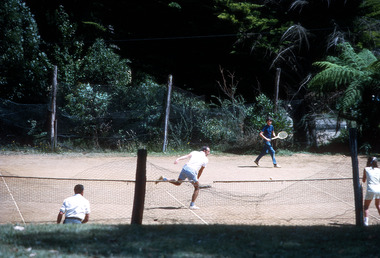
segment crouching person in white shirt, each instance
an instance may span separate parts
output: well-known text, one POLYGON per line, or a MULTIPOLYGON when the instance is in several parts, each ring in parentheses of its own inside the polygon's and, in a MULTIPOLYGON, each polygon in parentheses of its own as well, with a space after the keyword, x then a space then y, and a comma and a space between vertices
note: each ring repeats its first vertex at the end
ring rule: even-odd
POLYGON ((84 185, 79 184, 74 187, 74 195, 65 199, 60 209, 57 219, 57 224, 59 224, 65 214, 65 218, 62 224, 83 224, 89 221, 90 207, 89 201, 83 197, 84 185))

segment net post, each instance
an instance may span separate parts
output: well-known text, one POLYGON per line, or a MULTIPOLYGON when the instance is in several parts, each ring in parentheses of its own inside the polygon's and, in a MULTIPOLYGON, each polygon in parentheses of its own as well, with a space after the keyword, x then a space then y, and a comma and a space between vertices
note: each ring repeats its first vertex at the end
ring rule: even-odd
POLYGON ((131 222, 131 224, 136 224, 141 225, 142 223, 144 207, 145 198, 146 184, 146 168, 147 150, 143 149, 138 149, 137 160, 136 177, 135 186, 134 199, 133 208, 131 222))
POLYGON ((353 181, 355 200, 355 205, 356 225, 359 226, 364 226, 363 209, 363 198, 362 187, 360 183, 360 179, 358 166, 357 151, 357 133, 356 128, 350 128, 349 131, 349 139, 351 156, 352 164, 353 177, 353 181))

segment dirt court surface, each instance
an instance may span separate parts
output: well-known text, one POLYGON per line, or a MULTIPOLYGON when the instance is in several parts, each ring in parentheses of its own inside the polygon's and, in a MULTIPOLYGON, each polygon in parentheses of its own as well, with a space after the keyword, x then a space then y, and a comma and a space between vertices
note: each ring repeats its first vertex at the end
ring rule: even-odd
MULTIPOLYGON (((307 190, 293 183, 285 184, 284 183, 259 185, 237 184, 219 184, 214 181, 238 181, 261 180, 267 181, 296 180, 316 178, 352 178, 351 156, 337 155, 294 154, 290 156, 276 156, 280 168, 274 168, 269 155, 264 156, 260 162, 260 167, 255 167, 253 161, 256 156, 211 154, 209 158, 209 162, 200 179, 200 183, 211 185, 210 189, 201 190, 197 203, 202 209, 195 212, 188 210, 187 206, 193 190, 192 186, 184 184, 178 187, 165 183, 156 184, 152 182, 148 183, 144 219, 144 224, 197 223, 239 223, 272 224, 313 224, 314 218, 308 219, 310 208, 305 206, 309 201, 305 200, 298 203, 293 202, 294 197, 307 190), (237 208, 246 205, 250 218, 245 214, 237 214, 237 208), (247 195, 257 195, 257 200, 244 201, 247 195), (245 221, 232 222, 236 217, 244 217, 245 221), (272 217, 271 223, 263 221, 263 217, 272 217), (257 204, 265 199, 266 206, 257 204), (269 196, 278 193, 280 197, 269 196), (293 215, 295 209, 299 215, 293 215), (193 215, 193 219, 187 218, 193 215)), ((0 173, 4 176, 13 176, 82 179, 134 180, 136 171, 136 154, 28 154, 4 152, 0 155, 0 173)), ((6 177, 2 177, 0 192, 1 207, 0 223, 17 223, 21 212, 26 222, 34 222, 53 223, 63 199, 70 195, 75 181, 60 182, 48 189, 51 199, 26 197, 36 195, 38 191, 44 191, 49 183, 33 182, 29 179, 17 184, 6 177), (46 206, 46 220, 36 220, 42 216, 33 208, 36 204, 46 206), (17 205, 20 212, 4 213, 5 205, 17 205), (34 188, 33 192, 22 192, 29 188, 34 188)), ((83 182, 86 188, 85 195, 92 204, 92 219, 101 223, 118 223, 130 219, 133 201, 115 198, 109 189, 101 189, 99 185, 90 186, 90 182, 83 182), (115 211, 106 221, 98 214, 104 214, 104 210, 116 209, 119 205, 123 211, 119 213, 115 211)), ((155 180, 161 175, 176 179, 185 160, 175 165, 174 161, 178 156, 147 154, 147 180, 155 180)), ((347 186, 330 193, 326 197, 322 196, 312 204, 321 214, 312 214, 322 219, 315 224, 338 223, 353 224, 355 214, 343 214, 344 220, 339 220, 339 215, 324 216, 325 203, 331 202, 331 197, 346 191, 352 192, 352 179, 347 186)), ((121 190, 120 195, 125 194, 133 199, 134 184, 128 184, 129 190, 121 190)), ((337 183, 333 182, 328 186, 311 186, 324 193, 337 183)), ((360 177, 366 161, 366 157, 358 157, 360 177)), ((336 204, 339 210, 340 205, 347 205, 349 201, 341 200, 336 204)), ((371 210, 371 215, 377 215, 375 210, 371 210)), ((119 187, 114 183, 111 187, 115 189, 119 187)), ((352 211, 351 203, 348 210, 352 211)), ((107 187, 104 182, 101 187, 107 187)))
MULTIPOLYGON (((285 179, 303 179, 318 173, 323 170, 331 168, 334 169, 334 164, 346 164, 351 165, 351 157, 342 155, 324 155, 302 154, 294 154, 290 156, 277 156, 278 163, 282 167, 277 169, 273 167, 271 160, 269 155, 264 156, 260 162, 260 167, 256 167, 253 161, 256 156, 240 155, 214 155, 212 153, 209 157, 209 163, 203 174, 201 179, 202 183, 210 182, 220 180, 263 180, 271 178, 280 180, 285 179)), ((136 160, 136 156, 131 155, 103 154, 64 154, 60 155, 50 154, 32 154, 4 153, 0 155, 0 170, 3 175, 7 175, 45 177, 57 177, 68 178, 73 177, 83 172, 104 164, 118 161, 122 161, 135 166, 136 160)), ((150 156, 148 152, 147 161, 154 164, 172 171, 179 171, 185 162, 183 161, 176 165, 172 162, 179 156, 150 156)), ((359 170, 361 173, 366 161, 364 157, 359 157, 359 170)), ((352 171, 348 171, 344 176, 352 176, 352 171)))

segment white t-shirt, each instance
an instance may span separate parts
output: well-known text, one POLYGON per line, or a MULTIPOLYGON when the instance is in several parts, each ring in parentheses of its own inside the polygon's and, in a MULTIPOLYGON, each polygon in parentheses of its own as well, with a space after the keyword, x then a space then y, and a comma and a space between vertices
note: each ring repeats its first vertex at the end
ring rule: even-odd
POLYGON ((366 167, 365 169, 366 173, 367 183, 367 191, 369 191, 375 193, 380 193, 380 169, 375 167, 375 168, 370 167, 366 167))
POLYGON ((189 161, 186 165, 192 169, 197 173, 201 168, 202 167, 206 167, 207 163, 208 163, 208 159, 206 156, 205 152, 201 151, 194 151, 190 153, 191 155, 191 157, 189 161))
POLYGON ((65 217, 74 217, 78 218, 82 220, 85 218, 85 215, 90 213, 90 205, 88 200, 84 198, 81 194, 76 194, 73 196, 69 197, 64 200, 63 204, 60 209, 61 212, 65 213, 65 217))

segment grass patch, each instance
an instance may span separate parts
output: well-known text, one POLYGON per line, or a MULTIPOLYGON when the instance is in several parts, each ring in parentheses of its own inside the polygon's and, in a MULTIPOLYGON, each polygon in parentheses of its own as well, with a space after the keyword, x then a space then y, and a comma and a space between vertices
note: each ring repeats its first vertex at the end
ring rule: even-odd
POLYGON ((112 257, 257 257, 305 257, 309 256, 326 257, 338 256, 351 257, 377 257, 380 238, 380 226, 375 226, 364 228, 353 226, 266 226, 190 225, 149 225, 145 226, 125 225, 101 225, 97 224, 75 225, 27 225, 23 231, 14 230, 13 225, 0 225, 0 257, 112 257))

